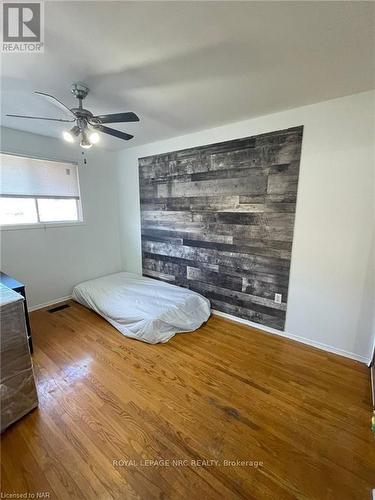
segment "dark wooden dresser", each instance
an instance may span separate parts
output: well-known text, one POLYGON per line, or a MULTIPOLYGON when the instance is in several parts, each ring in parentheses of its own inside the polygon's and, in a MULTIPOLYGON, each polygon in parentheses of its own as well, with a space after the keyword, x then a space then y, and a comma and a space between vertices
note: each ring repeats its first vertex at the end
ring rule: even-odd
POLYGON ((24 307, 25 320, 26 324, 27 336, 29 344, 30 352, 33 353, 32 335, 30 325, 28 313, 25 285, 14 278, 0 271, 0 283, 20 294, 24 297, 23 307, 24 307))

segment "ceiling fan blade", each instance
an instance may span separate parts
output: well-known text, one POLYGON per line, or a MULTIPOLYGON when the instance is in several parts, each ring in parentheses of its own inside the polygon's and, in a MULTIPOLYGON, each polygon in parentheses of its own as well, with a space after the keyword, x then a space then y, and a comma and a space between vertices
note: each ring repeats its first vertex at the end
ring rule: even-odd
POLYGON ((22 115, 10 114, 6 114, 6 116, 20 118, 33 119, 44 120, 60 122, 65 122, 70 123, 75 121, 75 119, 67 120, 69 119, 63 119, 42 117, 30 116, 22 115))
POLYGON ((42 96, 49 100, 49 101, 60 109, 66 112, 75 117, 75 114, 64 104, 55 97, 51 95, 41 92, 37 91, 33 92, 38 95, 42 96))
POLYGON ((101 132, 102 132, 124 140, 129 140, 133 138, 134 136, 121 131, 116 130, 102 125, 96 125, 93 127, 101 132))
POLYGON ((99 119, 101 123, 109 123, 130 122, 135 122, 139 121, 139 118, 135 113, 131 112, 124 112, 122 113, 108 114, 95 116, 95 118, 99 119))

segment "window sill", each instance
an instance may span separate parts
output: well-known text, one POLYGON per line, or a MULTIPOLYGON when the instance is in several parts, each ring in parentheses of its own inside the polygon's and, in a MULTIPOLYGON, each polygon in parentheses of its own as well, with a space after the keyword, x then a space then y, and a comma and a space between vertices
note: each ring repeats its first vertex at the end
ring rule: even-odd
POLYGON ((35 223, 29 224, 5 225, 1 225, 0 228, 1 231, 10 231, 30 229, 44 229, 62 227, 68 227, 83 226, 87 224, 83 221, 63 221, 61 222, 35 223))

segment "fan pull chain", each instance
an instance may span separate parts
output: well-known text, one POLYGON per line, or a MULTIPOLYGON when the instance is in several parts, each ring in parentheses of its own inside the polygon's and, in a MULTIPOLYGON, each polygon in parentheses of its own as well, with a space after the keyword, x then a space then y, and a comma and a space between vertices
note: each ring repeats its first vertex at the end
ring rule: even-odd
POLYGON ((82 163, 80 164, 87 165, 87 160, 85 154, 85 152, 83 151, 81 152, 82 158, 82 163))

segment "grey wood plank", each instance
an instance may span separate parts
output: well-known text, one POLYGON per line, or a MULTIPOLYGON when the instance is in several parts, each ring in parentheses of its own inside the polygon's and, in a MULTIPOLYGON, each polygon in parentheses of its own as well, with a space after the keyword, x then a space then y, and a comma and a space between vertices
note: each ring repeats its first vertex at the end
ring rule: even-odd
POLYGON ((220 179, 213 181, 210 180, 204 181, 173 183, 157 184, 157 197, 162 198, 177 196, 194 196, 211 194, 214 195, 228 195, 253 194, 261 194, 266 192, 267 188, 267 176, 257 171, 244 178, 220 179))
POLYGON ((269 174, 268 179, 267 194, 282 194, 292 192, 292 193, 296 192, 297 188, 298 180, 298 175, 292 175, 281 173, 274 174, 269 174))
MULTIPOLYGON (((191 232, 198 232, 207 230, 207 224, 200 222, 173 222, 173 227, 176 231, 191 232)), ((167 221, 157 220, 142 220, 142 229, 167 229, 165 230, 171 229, 171 223, 167 221)))
POLYGON ((230 275, 239 276, 243 279, 246 278, 250 281, 251 280, 256 280, 263 281, 281 288, 288 288, 289 275, 280 276, 280 275, 254 270, 247 270, 240 268, 231 267, 220 265, 218 271, 230 275))
POLYGON ((181 245, 185 244, 183 238, 168 236, 164 234, 162 234, 158 236, 149 235, 145 235, 143 231, 142 234, 142 240, 145 241, 150 241, 161 242, 176 245, 181 245))
MULTIPOLYGON (((229 224, 208 224, 206 225, 202 223, 203 225, 202 231, 206 230, 214 232, 216 234, 232 235, 236 239, 252 239, 268 241, 284 241, 291 242, 293 238, 293 227, 287 227, 265 226, 261 225, 255 226, 251 225, 229 224)), ((198 222, 194 224, 199 224, 198 222)))
POLYGON ((291 251, 277 248, 270 248, 263 246, 251 246, 251 240, 249 244, 236 243, 239 241, 231 243, 225 243, 209 241, 194 240, 183 238, 182 243, 183 245, 202 248, 211 248, 220 251, 232 252, 236 253, 252 255, 262 255, 268 257, 274 257, 288 261, 291 255, 291 251))
POLYGON ((274 301, 266 298, 260 297, 234 290, 229 289, 218 285, 200 281, 196 281, 194 286, 198 286, 202 290, 208 293, 209 292, 220 294, 228 300, 230 299, 236 301, 233 303, 239 304, 243 307, 256 308, 256 306, 263 306, 255 310, 266 311, 267 314, 274 315, 278 317, 283 317, 286 310, 286 303, 277 304, 274 301))
POLYGON ((157 271, 152 270, 147 268, 144 268, 142 274, 147 277, 156 278, 163 281, 170 282, 174 283, 176 280, 176 278, 174 274, 173 275, 167 274, 157 271))
POLYGON ((250 212, 241 212, 235 211, 233 212, 228 210, 223 212, 219 211, 212 213, 202 212, 198 213, 194 213, 192 218, 194 222, 202 222, 224 224, 229 224, 247 226, 247 225, 258 226, 266 226, 277 229, 278 227, 284 228, 293 227, 294 221, 294 213, 250 212))
POLYGON ((240 203, 234 207, 226 208, 221 209, 220 212, 245 213, 291 213, 295 214, 295 203, 256 203, 240 203))
POLYGON ((218 285, 224 288, 228 288, 232 290, 242 291, 243 286, 241 277, 228 275, 210 270, 206 269, 201 269, 194 267, 187 266, 187 271, 187 275, 186 273, 187 280, 200 281, 211 284, 218 285))
POLYGON ((154 238, 155 241, 159 241, 173 239, 179 239, 178 244, 182 243, 182 239, 205 241, 221 243, 226 243, 230 244, 233 243, 233 237, 229 235, 219 235, 211 233, 205 234, 204 232, 198 233, 171 230, 164 228, 159 228, 155 229, 144 227, 142 227, 142 237, 145 239, 150 239, 154 238))
POLYGON ((141 220, 158 221, 179 222, 193 222, 193 214, 189 211, 169 211, 161 210, 155 211, 142 210, 141 215, 141 220))
POLYGON ((242 291, 248 294, 266 298, 274 301, 275 293, 282 295, 282 301, 286 302, 288 290, 287 286, 280 286, 280 284, 272 283, 267 282, 260 279, 255 279, 247 277, 242 277, 242 291))
POLYGON ((142 261, 147 263, 147 267, 151 269, 163 269, 163 267, 159 267, 155 267, 149 262, 153 261, 159 266, 158 262, 172 264, 177 266, 175 271, 175 275, 177 279, 177 275, 186 277, 186 268, 190 266, 194 266, 206 270, 218 271, 219 267, 217 264, 210 264, 206 262, 196 261, 192 261, 178 257, 174 257, 163 255, 154 254, 144 251, 142 255, 142 261))
MULTIPOLYGON (((144 199, 142 203, 142 211, 151 210, 161 210, 176 211, 183 210, 200 211, 214 211, 233 208, 233 209, 239 206, 239 196, 200 196, 196 197, 180 197, 154 198, 144 199)), ((263 202, 265 201, 264 195, 262 198, 263 202)))

